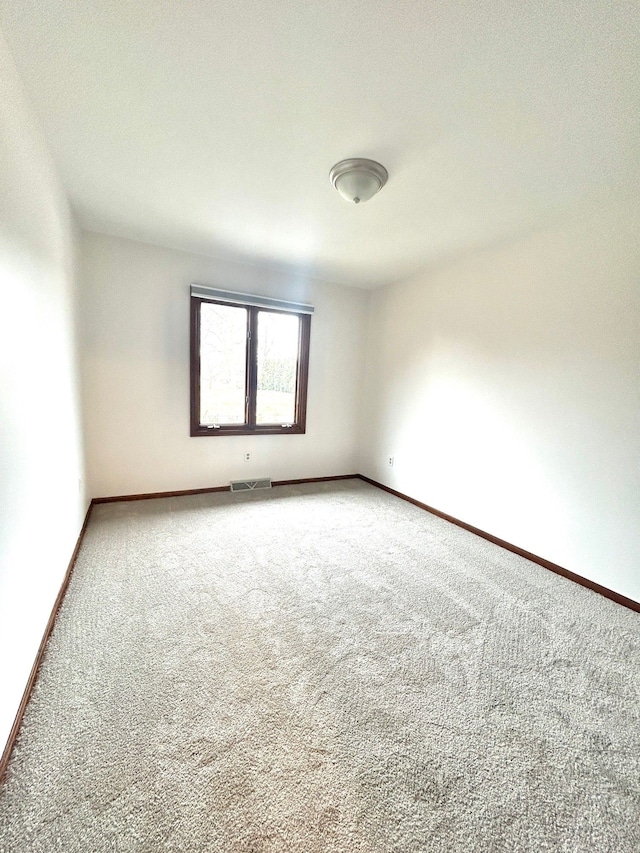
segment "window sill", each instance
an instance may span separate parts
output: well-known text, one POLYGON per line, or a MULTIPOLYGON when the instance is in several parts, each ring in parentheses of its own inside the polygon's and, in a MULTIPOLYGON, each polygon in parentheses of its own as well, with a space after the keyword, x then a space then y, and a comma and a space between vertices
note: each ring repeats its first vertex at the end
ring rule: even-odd
POLYGON ((278 435, 305 434, 305 429, 299 425, 293 425, 289 427, 273 426, 267 425, 263 426, 249 427, 245 425, 241 425, 237 427, 227 426, 222 426, 218 428, 211 428, 198 425, 195 427, 192 426, 190 434, 193 437, 208 436, 225 436, 240 435, 244 436, 253 435, 278 435))

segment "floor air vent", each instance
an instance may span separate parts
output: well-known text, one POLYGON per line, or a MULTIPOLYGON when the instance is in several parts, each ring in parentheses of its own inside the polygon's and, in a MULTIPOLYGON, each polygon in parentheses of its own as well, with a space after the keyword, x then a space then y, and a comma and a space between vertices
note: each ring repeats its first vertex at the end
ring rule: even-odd
POLYGON ((231 481, 230 485, 230 489, 232 492, 236 492, 261 489, 271 489, 271 478, 259 478, 261 479, 231 481))

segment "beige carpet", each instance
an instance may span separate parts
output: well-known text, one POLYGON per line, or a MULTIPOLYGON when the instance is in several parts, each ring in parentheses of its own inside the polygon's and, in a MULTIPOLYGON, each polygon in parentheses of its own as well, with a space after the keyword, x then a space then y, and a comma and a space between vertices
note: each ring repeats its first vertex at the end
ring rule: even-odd
POLYGON ((4 853, 134 851, 350 853, 400 851, 606 851, 640 851, 640 616, 358 480, 317 486, 281 487, 258 494, 222 494, 96 506, 68 594, 59 617, 0 800, 0 848, 4 853))

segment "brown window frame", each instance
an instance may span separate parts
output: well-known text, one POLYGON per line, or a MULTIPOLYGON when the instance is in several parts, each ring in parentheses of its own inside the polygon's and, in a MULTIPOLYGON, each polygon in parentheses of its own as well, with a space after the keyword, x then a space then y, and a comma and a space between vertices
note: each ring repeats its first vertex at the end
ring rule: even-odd
POLYGON ((190 351, 190 433, 191 437, 206 436, 304 434, 306 430, 306 416, 311 314, 254 305, 239 300, 234 302, 196 296, 191 296, 190 351), (205 425, 200 423, 200 354, 201 306, 203 302, 243 308, 247 310, 247 336, 246 357, 247 373, 245 383, 246 394, 245 423, 237 424, 205 425), (257 324, 259 312, 293 315, 299 318, 298 354, 296 376, 295 421, 290 425, 256 423, 257 382, 257 324))

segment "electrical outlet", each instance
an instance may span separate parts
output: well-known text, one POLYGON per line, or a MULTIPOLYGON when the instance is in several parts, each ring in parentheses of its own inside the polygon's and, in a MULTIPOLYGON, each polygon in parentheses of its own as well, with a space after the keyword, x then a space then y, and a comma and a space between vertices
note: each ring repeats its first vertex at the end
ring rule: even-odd
POLYGON ((244 461, 250 461, 251 459, 251 453, 249 452, 245 452, 244 457, 244 461))
POLYGON ((393 467, 394 463, 394 458, 395 457, 392 456, 388 457, 388 465, 391 467, 393 467))

